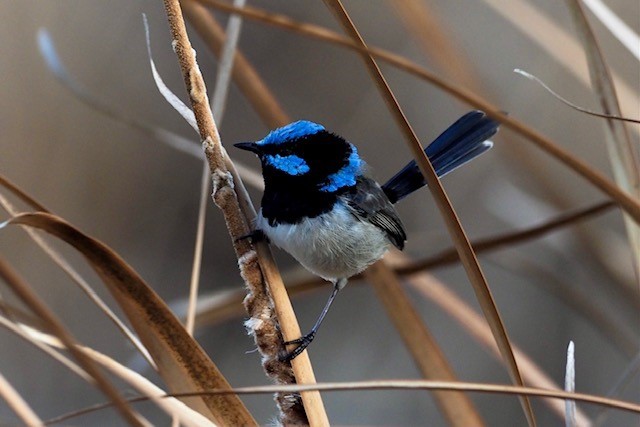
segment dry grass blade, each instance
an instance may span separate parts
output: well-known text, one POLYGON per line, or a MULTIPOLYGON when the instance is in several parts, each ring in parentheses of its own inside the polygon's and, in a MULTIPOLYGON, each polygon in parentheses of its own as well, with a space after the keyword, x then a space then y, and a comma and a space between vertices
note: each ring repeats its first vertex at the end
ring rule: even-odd
MULTIPOLYGON (((203 416, 175 399, 168 400, 158 398, 165 396, 166 392, 144 377, 119 363, 111 358, 88 347, 77 347, 89 357, 119 377, 152 400, 162 409, 170 415, 174 415, 185 425, 194 426, 212 426, 213 424, 203 416)), ((62 349, 66 348, 60 340, 40 329, 20 324, 15 324, 0 315, 0 326, 4 327, 29 343, 35 346, 61 363, 85 380, 93 384, 94 380, 80 368, 55 349, 62 349)), ((46 424, 50 424, 52 420, 48 420, 46 424)))
MULTIPOLYGON (((167 306, 132 268, 112 250, 100 242, 84 234, 58 217, 44 213, 20 215, 11 219, 8 223, 24 225, 41 229, 66 242, 82 253, 103 281, 129 319, 140 338, 153 357, 164 380, 171 391, 199 391, 213 388, 231 388, 226 380, 196 341, 191 338, 167 306)), ((195 398, 184 402, 215 422, 225 425, 252 425, 256 423, 237 396, 230 395, 223 399, 195 398)))
MULTIPOLYGON (((379 48, 365 48, 356 44, 352 40, 339 35, 334 32, 319 26, 295 21, 285 16, 267 13, 254 8, 237 9, 230 5, 216 0, 197 0, 219 9, 239 13, 248 18, 254 19, 305 35, 339 45, 343 47, 370 54, 375 57, 430 83, 453 96, 457 99, 473 107, 481 110, 504 125, 532 142, 541 149, 573 170, 610 197, 620 203, 621 207, 640 224, 640 202, 621 190, 602 174, 574 155, 524 123, 504 113, 502 109, 488 102, 479 96, 453 83, 438 76, 404 57, 379 48)), ((513 16, 526 16, 526 13, 520 13, 513 16)))
MULTIPOLYGON (((4 259, 0 257, 0 276, 20 299, 39 317, 48 324, 50 329, 67 347, 82 367, 95 381, 98 388, 115 403, 116 408, 121 415, 130 425, 137 426, 150 425, 141 416, 133 411, 117 390, 106 378, 93 361, 76 348, 76 341, 66 329, 62 323, 30 287, 27 283, 23 281, 4 259)), ((50 215, 42 213, 37 215, 50 215)))
POLYGON ((175 133, 141 121, 136 116, 119 112, 103 102, 92 94, 69 74, 57 53, 53 42, 47 31, 41 30, 38 34, 38 42, 41 53, 49 70, 65 88, 72 92, 75 97, 90 108, 118 122, 131 127, 155 138, 178 151, 199 159, 204 158, 201 148, 192 141, 175 133))
MULTIPOLYGON (((384 261, 380 260, 365 271, 365 276, 374 288, 386 310, 387 314, 394 324, 422 374, 425 379, 456 381, 457 379, 443 352, 411 303, 394 272, 384 261)), ((485 425, 483 421, 467 394, 435 391, 433 395, 439 408, 449 425, 465 427, 485 425)))
MULTIPOLYGON (((290 385, 241 387, 230 390, 208 390, 203 394, 225 394, 229 393, 246 394, 268 394, 276 392, 307 391, 311 390, 330 391, 334 392, 358 390, 432 390, 478 392, 483 393, 511 395, 522 395, 565 400, 569 399, 635 413, 640 413, 640 404, 622 400, 612 399, 596 395, 584 393, 567 392, 562 390, 551 390, 540 388, 482 383, 415 380, 370 380, 372 381, 319 383, 311 385, 290 385)), ((111 404, 100 404, 82 411, 83 414, 109 407, 111 404)), ((135 397, 127 400, 131 403, 142 402, 149 399, 145 397, 135 397)), ((192 393, 170 394, 166 397, 179 397, 192 396, 192 393)))
MULTIPOLYGON (((566 0, 586 53, 592 85, 599 98, 602 109, 606 114, 614 116, 622 116, 617 94, 612 77, 596 38, 585 15, 579 0, 566 0)), ((615 179, 619 186, 634 197, 640 200, 640 159, 637 146, 632 143, 624 123, 607 118, 605 128, 605 139, 615 179)), ((625 215, 625 223, 631 249, 634 255, 633 261, 636 273, 636 280, 640 283, 640 225, 632 220, 629 216, 625 215)))
POLYGON ((267 393, 279 390, 319 390, 330 391, 363 390, 436 390, 478 392, 501 394, 534 396, 565 400, 567 399, 600 405, 631 412, 640 413, 640 404, 632 402, 584 393, 567 392, 562 390, 552 390, 520 386, 481 383, 416 380, 374 380, 370 381, 337 383, 323 383, 311 385, 266 386, 237 388, 230 390, 224 390, 208 391, 212 393, 235 393, 242 394, 267 393))
POLYGON ((27 342, 33 345, 66 367, 72 372, 80 377, 85 381, 94 384, 93 378, 86 373, 83 369, 60 352, 51 346, 54 341, 62 347, 64 347, 59 340, 52 336, 41 332, 41 330, 33 326, 13 321, 13 322, 4 316, 0 316, 0 325, 17 336, 23 339, 27 342))
POLYGON ((1 373, 0 375, 0 398, 4 399, 8 405, 18 417, 25 426, 33 427, 42 426, 43 422, 23 398, 6 379, 1 373))
MULTIPOLYGON (((244 303, 252 317, 249 324, 263 357, 263 365, 270 376, 280 382, 314 383, 315 379, 308 355, 303 353, 289 364, 280 360, 278 356, 283 346, 282 335, 287 341, 301 337, 300 329, 285 288, 266 244, 258 244, 254 252, 246 241, 238 240, 249 232, 249 224, 256 215, 243 186, 222 146, 216 125, 210 109, 204 81, 195 59, 195 55, 187 34, 180 4, 175 0, 164 0, 165 8, 173 40, 173 46, 179 62, 195 116, 213 179, 213 200, 222 211, 239 261, 240 270, 249 291, 244 303), (272 314, 274 310, 277 315, 279 328, 272 314)), ((278 397, 282 423, 308 423, 312 425, 329 425, 328 419, 319 392, 278 397), (305 407, 301 409, 300 398, 305 407)), ((188 1, 184 5, 190 10, 196 10, 195 15, 207 22, 213 21, 210 16, 197 13, 197 5, 188 1)))
MULTIPOLYGON (((40 236, 31 229, 26 229, 27 233, 31 238, 77 285, 87 296, 115 325, 142 355, 155 370, 155 364, 148 352, 138 339, 131 331, 99 296, 77 270, 73 268, 69 262, 40 236)), ((41 211, 49 213, 45 208, 19 188, 4 177, 0 176, 0 185, 9 189, 22 200, 32 207, 41 211)), ((0 194, 0 205, 12 216, 16 216, 18 211, 4 196, 0 194)))
MULTIPOLYGON (((362 53, 362 57, 397 123, 403 132, 444 220, 458 252, 485 316, 491 328, 499 348, 507 364, 509 373, 514 383, 520 385, 524 385, 523 381, 510 345, 508 336, 482 271, 478 263, 472 248, 452 206, 438 178, 419 141, 386 82, 372 56, 367 53, 362 53)), ((326 4, 335 14, 345 30, 353 39, 366 49, 366 45, 339 0, 325 0, 326 4)), ((529 400, 522 396, 521 401, 526 418, 530 426, 535 425, 535 419, 529 400)))
POLYGON ((216 426, 213 422, 198 412, 190 408, 178 399, 166 399, 162 397, 166 395, 165 391, 158 387, 145 377, 130 369, 111 358, 90 348, 82 347, 82 351, 106 369, 126 382, 140 393, 145 395, 170 416, 174 417, 182 426, 197 427, 216 426))

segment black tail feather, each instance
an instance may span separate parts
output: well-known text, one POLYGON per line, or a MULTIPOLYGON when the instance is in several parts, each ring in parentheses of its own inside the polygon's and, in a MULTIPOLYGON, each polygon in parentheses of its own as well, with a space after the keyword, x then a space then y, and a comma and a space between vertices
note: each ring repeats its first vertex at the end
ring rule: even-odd
MULTIPOLYGON (((497 132, 499 123, 487 117, 480 111, 471 111, 460 118, 431 143, 426 147, 425 151, 439 177, 443 176, 483 153, 492 147, 492 143, 486 140, 497 132)), ((414 159, 381 187, 393 204, 425 185, 426 182, 414 159)))

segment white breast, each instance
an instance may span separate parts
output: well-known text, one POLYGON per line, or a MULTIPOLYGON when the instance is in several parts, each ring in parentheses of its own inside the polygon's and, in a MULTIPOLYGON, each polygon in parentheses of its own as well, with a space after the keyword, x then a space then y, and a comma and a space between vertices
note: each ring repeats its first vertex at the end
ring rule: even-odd
POLYGON ((314 218, 307 219, 297 224, 281 224, 271 227, 260 211, 257 219, 256 228, 261 229, 274 244, 288 252, 306 268, 315 274, 327 280, 334 281, 339 278, 347 278, 360 272, 383 256, 390 242, 382 231, 377 227, 365 221, 361 221, 354 216, 345 205, 338 203, 332 211, 314 218))

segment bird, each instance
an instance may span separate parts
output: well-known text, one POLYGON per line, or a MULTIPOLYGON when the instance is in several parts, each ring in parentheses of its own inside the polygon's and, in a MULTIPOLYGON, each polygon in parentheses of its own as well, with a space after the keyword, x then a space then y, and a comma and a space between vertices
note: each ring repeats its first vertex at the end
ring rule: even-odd
MULTIPOLYGON (((291 351, 284 351, 279 358, 284 361, 290 361, 304 351, 313 340, 339 291, 346 285, 349 277, 359 273, 384 256, 391 245, 402 250, 407 239, 406 232, 394 204, 427 184, 415 160, 411 161, 385 183, 381 185, 370 176, 369 167, 359 155, 356 146, 317 123, 306 120, 298 120, 269 132, 265 137, 257 141, 236 143, 234 147, 255 153, 261 162, 264 190, 259 211, 252 232, 246 236, 254 240, 265 239, 287 252, 309 271, 333 284, 333 290, 320 315, 309 333, 284 344, 297 346, 291 351)), ((442 177, 490 149, 494 145, 489 139, 497 132, 499 123, 475 109, 462 116, 426 147, 425 152, 438 176, 442 177)))

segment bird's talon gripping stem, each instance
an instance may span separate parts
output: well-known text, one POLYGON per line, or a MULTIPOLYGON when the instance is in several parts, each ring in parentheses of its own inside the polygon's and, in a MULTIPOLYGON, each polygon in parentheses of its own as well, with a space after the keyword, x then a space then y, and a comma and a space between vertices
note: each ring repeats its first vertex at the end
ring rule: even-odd
POLYGON ((295 349, 282 355, 279 357, 280 361, 287 362, 292 360, 300 354, 310 345, 313 340, 315 336, 316 331, 311 331, 310 333, 301 337, 284 343, 285 346, 290 345, 296 344, 298 346, 295 349))

